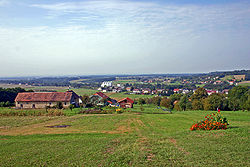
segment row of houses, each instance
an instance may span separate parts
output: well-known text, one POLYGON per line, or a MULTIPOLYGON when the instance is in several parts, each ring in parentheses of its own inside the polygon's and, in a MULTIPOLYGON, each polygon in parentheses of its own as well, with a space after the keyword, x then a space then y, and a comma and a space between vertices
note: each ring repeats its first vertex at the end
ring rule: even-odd
MULTIPOLYGON (((40 108, 53 107, 57 105, 59 101, 60 102, 62 103, 63 108, 68 108, 71 104, 77 107, 79 107, 82 102, 81 98, 82 97, 78 95, 73 91, 67 91, 65 92, 30 92, 18 93, 17 97, 15 99, 16 108, 40 108)), ((112 107, 133 108, 134 101, 133 100, 129 98, 125 98, 118 100, 113 99, 101 92, 96 92, 95 94, 90 96, 90 103, 94 105, 100 106, 102 105, 103 106, 107 105, 112 107)))
MULTIPOLYGON (((119 93, 124 91, 124 90, 130 93, 131 94, 150 94, 155 95, 164 93, 168 93, 168 90, 160 89, 152 90, 148 88, 140 89, 129 87, 125 87, 127 88, 123 89, 120 87, 108 87, 104 89, 99 88, 98 90, 104 93, 108 92, 119 93)), ((179 93, 186 94, 191 92, 195 92, 196 90, 197 89, 192 90, 188 89, 179 89, 175 88, 177 89, 173 89, 173 93, 179 93)), ((207 90, 208 95, 212 94, 213 93, 223 93, 228 94, 229 89, 226 89, 222 91, 214 90, 207 90)))

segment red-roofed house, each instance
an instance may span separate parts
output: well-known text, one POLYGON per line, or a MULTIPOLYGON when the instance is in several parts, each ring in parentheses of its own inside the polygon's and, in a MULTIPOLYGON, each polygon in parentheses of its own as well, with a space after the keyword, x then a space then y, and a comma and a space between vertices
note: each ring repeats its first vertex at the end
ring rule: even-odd
POLYGON ((114 105, 116 104, 116 100, 113 99, 104 94, 105 93, 100 92, 96 92, 95 94, 90 96, 90 100, 93 105, 105 106, 106 105, 114 105))
POLYGON ((94 95, 100 96, 102 98, 107 98, 105 99, 110 98, 108 96, 101 92, 96 92, 94 95))
POLYGON ((213 90, 206 90, 208 95, 210 95, 214 93, 219 93, 217 91, 213 90))
POLYGON ((15 100, 16 106, 18 108, 44 108, 47 106, 53 107, 54 106, 59 102, 62 102, 64 108, 68 107, 71 104, 75 104, 73 105, 79 106, 80 98, 75 92, 71 91, 66 91, 68 92, 28 92, 18 93, 18 94, 15 100))
POLYGON ((125 108, 133 108, 134 101, 131 99, 127 97, 127 98, 122 99, 118 101, 118 102, 120 106, 120 107, 125 108))
POLYGON ((178 93, 182 90, 180 89, 174 89, 174 91, 173 89, 174 93, 178 93))

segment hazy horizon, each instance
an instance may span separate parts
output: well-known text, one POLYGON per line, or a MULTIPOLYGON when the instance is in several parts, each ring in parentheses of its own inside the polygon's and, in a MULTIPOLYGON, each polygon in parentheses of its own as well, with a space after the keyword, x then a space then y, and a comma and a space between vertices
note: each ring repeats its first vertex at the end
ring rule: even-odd
POLYGON ((29 0, 0 0, 0 56, 1 60, 0 71, 0 77, 37 76, 65 76, 98 75, 170 74, 193 73, 205 73, 217 71, 228 71, 246 69, 250 69, 250 0, 174 0, 99 0, 39 0, 35 1, 29 0))

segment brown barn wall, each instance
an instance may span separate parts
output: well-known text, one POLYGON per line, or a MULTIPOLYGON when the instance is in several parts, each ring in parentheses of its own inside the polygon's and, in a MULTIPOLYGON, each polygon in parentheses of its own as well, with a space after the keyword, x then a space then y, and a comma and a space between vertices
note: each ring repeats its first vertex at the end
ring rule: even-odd
MULTIPOLYGON (((58 103, 56 102, 16 102, 16 107, 19 108, 33 108, 33 104, 35 104, 35 108, 45 108, 47 106, 53 107, 54 106, 58 103), (20 106, 23 105, 22 107, 20 106)), ((70 104, 70 102, 66 102, 66 105, 65 102, 62 102, 64 108, 67 108, 70 104)))

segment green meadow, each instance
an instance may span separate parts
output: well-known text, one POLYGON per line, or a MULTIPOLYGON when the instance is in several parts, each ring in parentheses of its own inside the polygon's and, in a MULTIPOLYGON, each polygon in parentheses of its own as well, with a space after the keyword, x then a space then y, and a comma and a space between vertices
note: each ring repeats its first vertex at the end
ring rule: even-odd
MULTIPOLYGON (((192 124, 201 119, 206 115, 214 112, 210 111, 191 111, 173 112, 173 114, 163 111, 159 111, 157 107, 145 105, 142 112, 137 104, 134 109, 126 110, 121 114, 73 114, 74 110, 67 116, 0 116, 0 166, 108 166, 195 166, 250 166, 249 154, 250 146, 249 134, 250 126, 250 112, 234 111, 222 111, 223 115, 228 118, 230 126, 228 130, 202 131, 190 131, 189 129, 192 124), (49 127, 57 125, 68 125, 67 127, 55 128, 49 127)), ((64 112, 71 112, 69 109, 64 112)), ((1 112, 6 109, 2 108, 1 112)))

